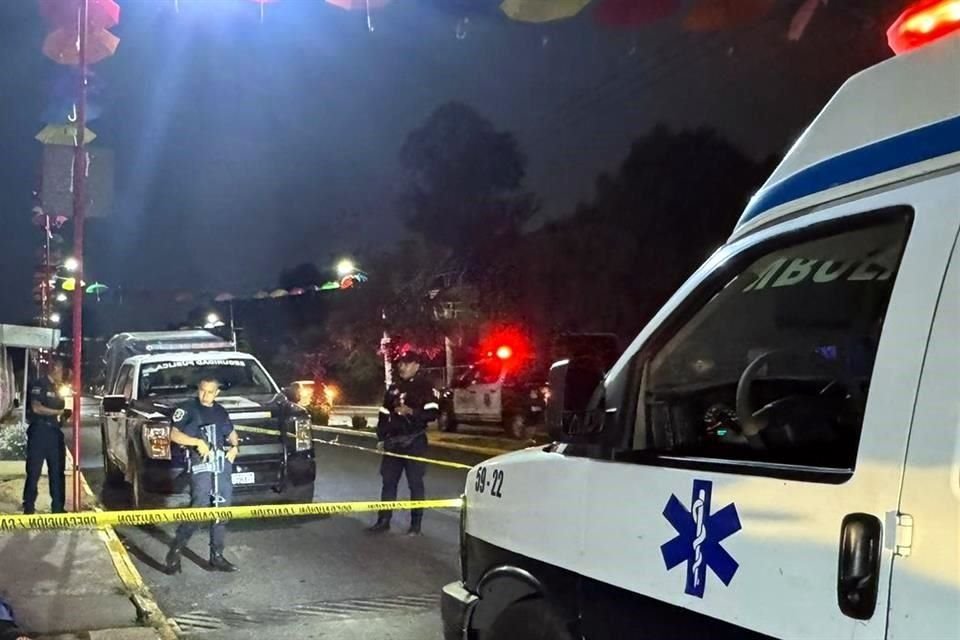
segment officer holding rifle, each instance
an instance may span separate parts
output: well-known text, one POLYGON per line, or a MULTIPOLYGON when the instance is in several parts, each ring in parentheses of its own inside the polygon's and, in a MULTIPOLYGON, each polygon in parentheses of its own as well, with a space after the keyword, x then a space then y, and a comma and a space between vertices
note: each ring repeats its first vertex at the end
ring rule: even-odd
MULTIPOLYGON (((215 401, 221 389, 217 379, 207 378, 198 383, 197 397, 178 406, 174 412, 171 440, 187 450, 190 460, 191 507, 230 506, 232 497, 232 467, 239 452, 239 437, 225 408, 215 401)), ((225 542, 225 521, 217 520, 210 525, 210 570, 234 573, 238 568, 223 557, 225 542)), ((194 523, 181 523, 166 557, 165 568, 168 575, 181 572, 181 553, 199 526, 194 523)))

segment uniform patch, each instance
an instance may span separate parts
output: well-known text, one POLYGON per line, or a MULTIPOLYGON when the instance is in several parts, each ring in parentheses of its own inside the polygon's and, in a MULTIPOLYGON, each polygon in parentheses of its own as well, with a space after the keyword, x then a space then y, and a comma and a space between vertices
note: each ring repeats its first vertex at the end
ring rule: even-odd
POLYGON ((183 408, 179 408, 174 411, 172 418, 174 422, 181 422, 185 416, 185 412, 183 408))
POLYGON ((671 496, 663 512, 664 516, 678 535, 660 547, 667 570, 672 569, 685 561, 687 570, 685 593, 701 598, 705 595, 707 567, 728 587, 740 566, 719 543, 742 528, 735 505, 731 503, 711 515, 712 481, 693 480, 692 506, 689 511, 675 495, 671 496))

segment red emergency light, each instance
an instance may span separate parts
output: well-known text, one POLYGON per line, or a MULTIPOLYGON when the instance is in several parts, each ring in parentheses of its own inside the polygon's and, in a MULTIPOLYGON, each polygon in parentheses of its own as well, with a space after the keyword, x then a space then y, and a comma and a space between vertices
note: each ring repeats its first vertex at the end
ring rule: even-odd
POLYGON ((533 356, 533 346, 530 339, 521 327, 513 325, 502 325, 491 329, 481 338, 478 351, 482 358, 495 358, 500 361, 506 366, 513 367, 518 366, 528 359, 533 356))
POLYGON ((952 33, 960 31, 960 0, 926 0, 909 7, 887 31, 888 44, 896 54, 901 54, 912 50, 952 33))

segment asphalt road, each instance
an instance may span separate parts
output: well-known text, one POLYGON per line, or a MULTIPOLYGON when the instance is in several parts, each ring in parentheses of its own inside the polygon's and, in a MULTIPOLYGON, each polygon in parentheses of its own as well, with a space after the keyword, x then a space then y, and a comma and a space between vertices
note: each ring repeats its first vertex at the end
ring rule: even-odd
MULTIPOLYGON (((439 604, 440 587, 458 577, 458 513, 454 510, 439 510, 426 513, 423 537, 407 537, 408 513, 395 514, 393 532, 377 536, 363 531, 375 518, 375 514, 324 518, 234 522, 229 525, 226 556, 242 568, 237 574, 217 574, 206 571, 207 535, 198 531, 184 559, 182 575, 170 577, 159 570, 173 532, 171 527, 122 528, 117 530, 163 611, 176 620, 186 635, 210 640, 266 637, 413 640, 441 639, 439 604)), ((318 473, 314 501, 379 499, 379 454, 316 444, 318 473)), ((129 508, 129 497, 113 491, 103 494, 99 428, 91 404, 81 430, 81 466, 91 486, 109 508, 129 508)), ((458 497, 463 491, 465 471, 432 465, 427 472, 427 498, 458 497)), ((407 496, 403 480, 399 497, 407 496)), ((458 453, 457 461, 468 462, 458 453)))

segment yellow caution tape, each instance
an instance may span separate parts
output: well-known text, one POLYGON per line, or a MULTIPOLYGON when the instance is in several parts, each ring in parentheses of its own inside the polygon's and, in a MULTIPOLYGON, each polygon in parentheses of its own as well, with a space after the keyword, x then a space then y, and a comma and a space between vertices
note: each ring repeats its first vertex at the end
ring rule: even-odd
POLYGON ((473 466, 464 464, 440 460, 426 458, 373 449, 357 445, 352 445, 341 443, 335 440, 329 441, 318 439, 314 439, 314 441, 322 444, 339 447, 360 450, 384 456, 411 460, 441 466, 452 468, 469 470, 473 466))
POLYGON ((18 515, 0 516, 0 532, 9 532, 66 529, 94 529, 106 526, 138 526, 158 524, 196 523, 236 519, 263 519, 356 513, 389 510, 460 508, 462 504, 461 498, 450 499, 391 501, 364 501, 242 506, 211 508, 180 508, 149 510, 97 511, 67 514, 18 515))
MULTIPOLYGON (((359 450, 384 456, 410 460, 451 468, 468 470, 472 468, 471 465, 421 457, 374 449, 357 445, 351 445, 338 442, 336 438, 331 441, 325 440, 318 438, 313 438, 314 442, 326 445, 359 450)), ((277 430, 264 428, 238 425, 234 427, 238 431, 280 436, 281 432, 277 430)), ((296 435, 288 432, 287 437, 294 437, 296 435)))

